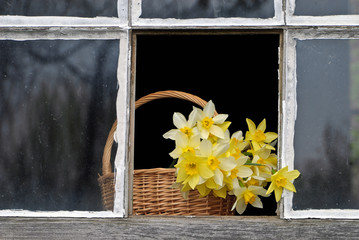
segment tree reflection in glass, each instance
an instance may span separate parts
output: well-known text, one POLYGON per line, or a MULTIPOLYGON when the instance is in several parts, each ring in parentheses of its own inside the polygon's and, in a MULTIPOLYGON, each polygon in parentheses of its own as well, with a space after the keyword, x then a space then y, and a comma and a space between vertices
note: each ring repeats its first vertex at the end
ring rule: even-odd
POLYGON ((0 209, 55 210, 101 210, 101 199, 97 183, 98 172, 100 171, 103 147, 109 130, 115 118, 115 103, 117 87, 116 75, 118 52, 118 41, 85 40, 75 41, 55 40, 57 41, 0 41, 0 48, 0 200, 0 209))
POLYGON ((142 0, 142 13, 141 18, 176 18, 180 19, 201 18, 235 17, 256 18, 270 18, 274 17, 274 0, 201 0, 142 0))

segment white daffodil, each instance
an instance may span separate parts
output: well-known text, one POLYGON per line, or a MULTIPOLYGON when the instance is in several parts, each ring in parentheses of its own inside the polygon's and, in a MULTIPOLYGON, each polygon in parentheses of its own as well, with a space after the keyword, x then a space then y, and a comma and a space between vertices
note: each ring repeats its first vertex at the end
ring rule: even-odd
POLYGON ((175 139, 176 147, 170 154, 171 157, 175 159, 176 159, 182 156, 184 154, 182 153, 190 152, 194 154, 199 147, 200 143, 200 136, 198 135, 194 135, 196 136, 189 137, 184 133, 180 131, 175 135, 175 139))
POLYGON ((241 187, 237 189, 233 189, 233 193, 236 197, 236 200, 232 208, 232 212, 235 208, 239 214, 242 214, 245 210, 248 204, 250 204, 254 207, 259 208, 263 208, 263 205, 258 195, 265 197, 270 196, 266 194, 266 190, 262 187, 254 186, 249 186, 248 188, 246 187, 241 187))
POLYGON ((191 112, 187 121, 184 115, 178 112, 175 112, 173 116, 173 122, 175 126, 178 129, 173 129, 165 133, 163 136, 166 139, 170 139, 175 140, 175 137, 178 132, 181 132, 187 135, 189 138, 199 133, 196 127, 195 126, 200 116, 199 111, 201 110, 197 108, 194 108, 192 112, 191 112))
POLYGON ((197 126, 202 138, 204 139, 208 139, 209 135, 211 134, 219 138, 224 138, 224 130, 219 126, 217 125, 220 125, 224 123, 228 116, 227 114, 219 114, 216 116, 214 116, 215 110, 215 106, 212 101, 209 101, 206 105, 203 110, 198 109, 199 115, 199 119, 197 122, 197 126))

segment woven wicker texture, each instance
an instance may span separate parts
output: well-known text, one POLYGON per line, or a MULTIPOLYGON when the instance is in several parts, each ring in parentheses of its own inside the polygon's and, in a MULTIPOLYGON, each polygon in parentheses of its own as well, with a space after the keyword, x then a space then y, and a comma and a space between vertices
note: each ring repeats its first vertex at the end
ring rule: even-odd
POLYGON ((233 196, 229 196, 225 199, 215 197, 212 195, 200 199, 197 191, 189 191, 188 201, 184 199, 179 189, 175 188, 170 188, 176 179, 175 174, 175 169, 157 168, 152 169, 134 170, 133 195, 133 215, 195 215, 199 216, 212 215, 233 215, 231 208, 235 200, 233 196))
MULTIPOLYGON (((211 195, 200 199, 197 191, 190 191, 187 201, 183 198, 180 190, 171 188, 176 179, 175 174, 175 169, 154 168, 154 169, 135 170, 133 177, 133 214, 136 215, 234 215, 230 210, 235 200, 233 196, 229 196, 225 199, 217 198, 211 195)), ((115 121, 108 136, 104 150, 102 162, 102 175, 98 179, 101 191, 104 209, 112 210, 114 201, 114 174, 112 170, 110 159, 114 136, 117 125, 117 121, 115 121)), ((136 109, 144 104, 157 99, 168 98, 176 98, 190 101, 203 107, 208 103, 197 96, 184 92, 168 90, 153 93, 145 96, 137 100, 135 104, 136 109)))

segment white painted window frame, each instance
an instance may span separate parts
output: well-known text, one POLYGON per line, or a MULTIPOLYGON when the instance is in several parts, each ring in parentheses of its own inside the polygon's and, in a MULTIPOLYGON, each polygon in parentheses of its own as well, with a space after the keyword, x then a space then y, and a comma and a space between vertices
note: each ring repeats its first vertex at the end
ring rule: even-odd
POLYGON ((187 27, 185 28, 208 27, 212 28, 215 27, 224 27, 222 28, 234 27, 247 26, 245 27, 254 26, 278 26, 284 24, 284 17, 283 4, 282 0, 273 0, 274 2, 275 14, 273 18, 264 19, 260 18, 242 18, 238 17, 226 18, 206 18, 184 19, 166 18, 168 19, 154 18, 140 18, 142 10, 142 0, 131 0, 131 26, 135 28, 159 28, 163 27, 166 28, 187 27))
MULTIPOLYGON (((116 135, 116 139, 119 143, 115 160, 116 188, 114 211, 87 212, 83 211, 72 211, 44 212, 1 210, 0 216, 43 217, 84 217, 88 218, 117 217, 127 217, 129 213, 129 201, 128 170, 130 165, 129 148, 131 142, 129 138, 130 126, 130 106, 134 104, 130 100, 132 95, 131 90, 131 30, 136 29, 228 29, 253 29, 257 30, 270 29, 279 29, 284 31, 284 36, 282 66, 281 92, 280 103, 279 131, 280 137, 278 152, 281 166, 288 165, 292 170, 294 163, 294 151, 293 147, 294 131, 294 125, 296 114, 296 87, 295 64, 295 39, 304 38, 309 31, 312 37, 336 37, 340 38, 351 37, 358 38, 359 16, 329 16, 321 17, 293 16, 295 0, 274 0, 275 6, 275 17, 268 19, 244 18, 218 18, 212 19, 208 18, 192 19, 146 19, 140 18, 141 12, 141 0, 118 0, 118 18, 110 17, 83 18, 77 17, 36 17, 14 16, 0 16, 0 40, 74 39, 120 39, 120 50, 117 76, 119 87, 116 107, 118 123, 116 135), (348 25, 355 29, 347 29, 348 25), (316 30, 317 26, 322 30, 316 30)), ((358 210, 320 210, 292 211, 292 193, 285 192, 280 208, 281 218, 359 218, 358 210)))
POLYGON ((352 26, 359 26, 359 15, 343 15, 321 16, 302 16, 294 15, 295 9, 295 2, 299 0, 287 0, 286 9, 286 21, 287 25, 298 26, 345 26, 343 25, 352 26))
MULTIPOLYGON (((280 136, 280 157, 282 166, 287 166, 292 171, 294 167, 294 157, 295 153, 294 148, 294 130, 297 113, 297 109, 296 88, 297 84, 296 63, 296 41, 299 40, 322 39, 359 39, 359 29, 349 31, 344 28, 338 29, 328 28, 326 29, 299 29, 287 31, 285 32, 284 37, 285 46, 284 61, 286 64, 284 71, 283 83, 281 124, 282 128, 280 136)), ((281 217, 288 219, 317 218, 357 219, 359 219, 359 209, 329 209, 307 210, 293 210, 292 205, 293 195, 295 193, 288 191, 283 191, 283 198, 281 204, 281 217)))

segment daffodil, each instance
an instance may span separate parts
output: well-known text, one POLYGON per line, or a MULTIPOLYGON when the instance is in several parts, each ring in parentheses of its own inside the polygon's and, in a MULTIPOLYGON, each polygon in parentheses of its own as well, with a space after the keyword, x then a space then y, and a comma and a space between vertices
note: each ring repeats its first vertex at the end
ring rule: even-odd
POLYGON ((221 187, 223 186, 223 182, 224 176, 221 170, 226 171, 231 171, 236 165, 235 159, 232 157, 225 157, 224 154, 228 149, 229 148, 229 144, 216 144, 214 147, 212 144, 209 140, 205 139, 200 143, 200 147, 199 150, 201 155, 199 156, 206 158, 207 160, 208 167, 214 172, 213 178, 214 182, 220 186, 221 187))
POLYGON ((203 110, 198 109, 199 114, 199 118, 197 122, 197 127, 203 139, 208 139, 209 135, 211 134, 219 138, 224 138, 224 133, 223 129, 219 126, 217 125, 220 125, 224 123, 228 116, 227 114, 219 114, 216 116, 214 116, 215 110, 215 106, 212 101, 209 101, 206 105, 203 110))
POLYGON ((184 153, 189 152, 195 154, 197 148, 198 150, 200 143, 200 137, 201 136, 197 135, 190 137, 184 133, 182 132, 177 132, 177 133, 175 136, 176 147, 170 154, 171 157, 175 159, 176 159, 182 156, 184 153))
POLYGON ((164 138, 169 139, 175 140, 175 137, 178 132, 181 132, 185 134, 190 138, 194 135, 198 134, 198 130, 195 126, 199 117, 199 110, 198 108, 194 108, 192 112, 190 113, 188 121, 186 119, 184 115, 180 113, 176 112, 174 113, 173 118, 173 122, 176 128, 178 129, 173 129, 167 132, 163 135, 164 138))
POLYGON ((254 151, 258 150, 264 146, 269 149, 274 150, 276 149, 274 147, 269 144, 278 137, 277 133, 271 132, 269 132, 265 133, 266 126, 266 122, 265 118, 256 128, 256 126, 253 122, 253 121, 247 118, 246 120, 248 127, 249 131, 246 132, 246 140, 251 141, 254 151))
POLYGON ((269 196, 270 195, 266 194, 266 190, 262 187, 254 186, 249 186, 248 188, 246 187, 241 187, 237 189, 233 189, 233 194, 236 196, 236 200, 232 208, 232 212, 235 208, 239 214, 242 214, 245 210, 246 209, 248 204, 250 204, 254 207, 259 208, 263 208, 263 205, 258 195, 265 197, 269 196))
POLYGON ((277 203, 281 198, 283 188, 293 192, 297 192, 292 182, 290 182, 299 177, 300 174, 301 173, 297 170, 288 171, 288 166, 285 167, 281 169, 273 175, 271 177, 271 183, 267 191, 267 195, 268 194, 274 191, 275 192, 275 196, 277 203))
POLYGON ((195 189, 196 185, 203 183, 206 179, 210 178, 214 175, 214 171, 210 168, 207 162, 207 158, 199 157, 190 152, 188 152, 183 155, 183 160, 176 164, 175 167, 178 169, 176 182, 181 183, 184 185, 188 183, 189 186, 193 189, 195 189))
MULTIPOLYGON (((253 156, 252 163, 256 164, 258 165, 252 165, 251 168, 253 169, 253 173, 252 178, 253 178, 259 181, 270 181, 270 178, 272 174, 272 169, 276 169, 277 160, 275 154, 271 154, 271 150, 268 149, 264 147, 262 147, 262 148, 254 152, 253 151, 253 156)), ((253 182, 256 180, 252 180, 253 182)))
POLYGON ((234 157, 237 159, 243 156, 242 152, 248 145, 248 143, 244 141, 243 140, 242 131, 236 131, 232 136, 230 140, 230 146, 228 151, 227 153, 228 157, 229 155, 234 157))

